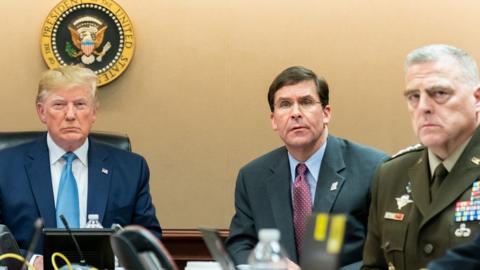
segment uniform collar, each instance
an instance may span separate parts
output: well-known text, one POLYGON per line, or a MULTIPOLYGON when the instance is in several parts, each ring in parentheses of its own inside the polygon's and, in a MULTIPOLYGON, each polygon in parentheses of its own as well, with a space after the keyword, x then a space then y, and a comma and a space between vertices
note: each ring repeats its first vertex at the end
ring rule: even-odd
POLYGON ((444 165, 448 172, 450 172, 453 168, 456 163, 465 149, 467 145, 470 141, 472 137, 470 137, 461 145, 448 157, 444 160, 442 160, 435 155, 429 148, 428 151, 428 158, 430 169, 430 176, 433 177, 433 174, 435 169, 441 162, 444 165))

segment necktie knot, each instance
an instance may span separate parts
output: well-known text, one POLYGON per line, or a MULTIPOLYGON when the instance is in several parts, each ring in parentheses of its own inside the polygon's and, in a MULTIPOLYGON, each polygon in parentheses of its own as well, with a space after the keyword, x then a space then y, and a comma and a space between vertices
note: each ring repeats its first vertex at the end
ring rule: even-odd
POLYGON ((299 163, 296 168, 297 175, 301 176, 305 176, 306 170, 307 170, 307 166, 303 163, 299 163))
POLYGON ((436 168, 434 172, 433 178, 433 182, 439 181, 438 185, 439 184, 441 184, 441 183, 444 179, 448 173, 447 169, 444 167, 443 163, 440 163, 436 168))
POLYGON ((440 163, 435 170, 430 184, 430 202, 434 201, 435 198, 439 196, 438 192, 442 183, 448 174, 448 170, 444 167, 443 163, 440 163))
POLYGON ((62 157, 65 161, 66 159, 67 164, 71 165, 73 161, 74 160, 78 157, 72 152, 69 152, 65 153, 62 157))

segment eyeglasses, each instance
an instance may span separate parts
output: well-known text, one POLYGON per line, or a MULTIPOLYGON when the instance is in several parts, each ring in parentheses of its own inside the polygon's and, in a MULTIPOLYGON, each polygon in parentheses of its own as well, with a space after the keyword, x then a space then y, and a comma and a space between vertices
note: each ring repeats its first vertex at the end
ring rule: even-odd
POLYGON ((296 103, 298 104, 299 108, 301 108, 303 112, 304 111, 310 111, 314 109, 317 104, 321 104, 321 102, 310 98, 305 98, 297 101, 297 102, 290 100, 284 99, 286 100, 281 100, 274 104, 276 110, 280 112, 290 112, 296 103))

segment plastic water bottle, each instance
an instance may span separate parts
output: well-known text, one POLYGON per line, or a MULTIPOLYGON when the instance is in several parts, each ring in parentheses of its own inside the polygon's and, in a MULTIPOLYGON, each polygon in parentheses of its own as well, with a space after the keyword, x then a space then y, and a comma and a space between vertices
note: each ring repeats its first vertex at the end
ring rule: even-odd
POLYGON ((287 270, 288 266, 288 258, 285 251, 281 246, 279 242, 280 234, 279 230, 275 229, 261 229, 259 232, 259 241, 253 250, 248 259, 248 261, 252 270, 287 270))
POLYGON ((99 221, 99 215, 97 214, 89 214, 88 217, 88 221, 86 225, 86 228, 94 228, 98 229, 99 228, 103 228, 102 224, 99 221))

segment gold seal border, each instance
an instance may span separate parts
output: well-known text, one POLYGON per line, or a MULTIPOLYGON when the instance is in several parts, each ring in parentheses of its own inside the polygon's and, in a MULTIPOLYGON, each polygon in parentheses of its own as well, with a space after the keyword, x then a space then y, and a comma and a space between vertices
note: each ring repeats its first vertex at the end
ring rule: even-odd
POLYGON ((94 4, 105 8, 115 15, 120 23, 123 30, 123 50, 115 64, 102 73, 98 73, 98 85, 101 86, 108 84, 120 76, 128 67, 133 57, 135 48, 135 41, 133 25, 127 13, 113 0, 63 0, 52 9, 43 23, 41 30, 40 44, 42 56, 46 64, 50 69, 58 67, 62 64, 55 58, 52 41, 52 34, 54 26, 59 18, 68 10, 73 7, 84 4, 94 4))

